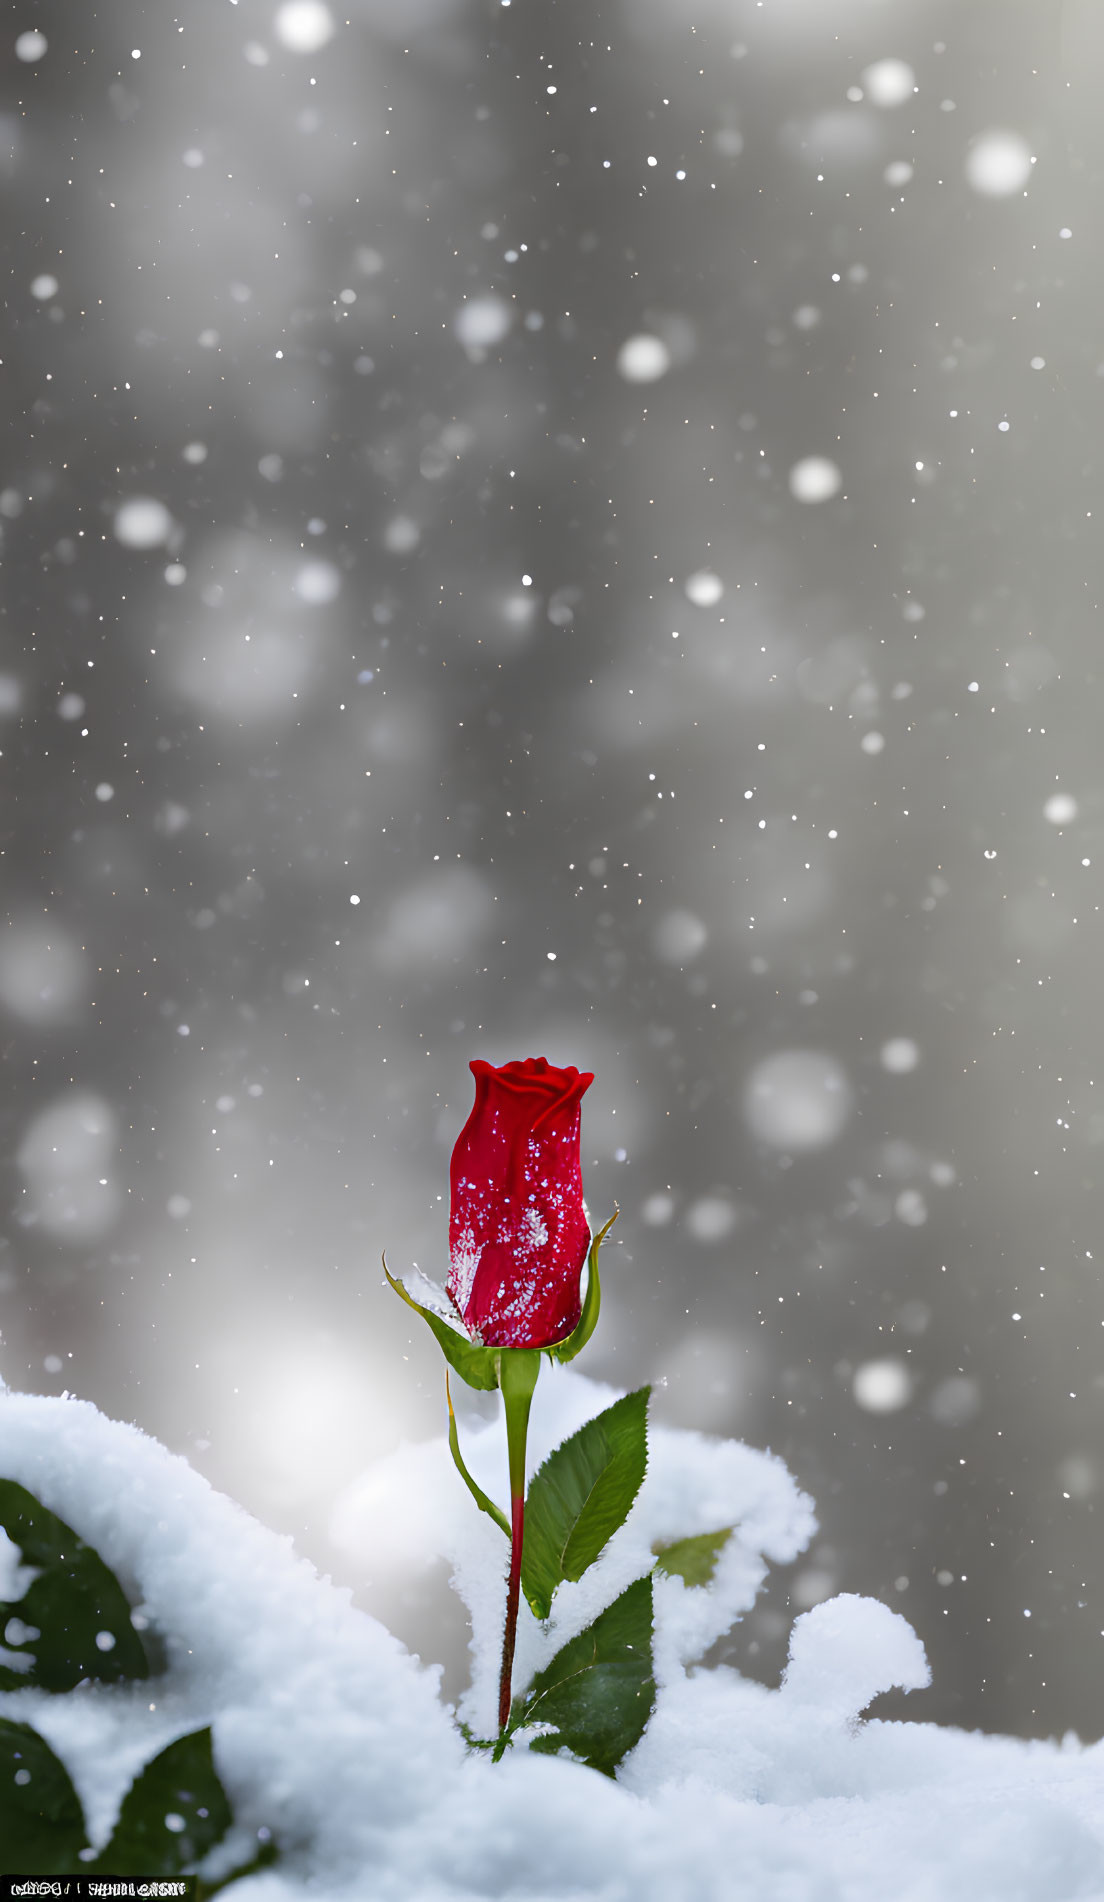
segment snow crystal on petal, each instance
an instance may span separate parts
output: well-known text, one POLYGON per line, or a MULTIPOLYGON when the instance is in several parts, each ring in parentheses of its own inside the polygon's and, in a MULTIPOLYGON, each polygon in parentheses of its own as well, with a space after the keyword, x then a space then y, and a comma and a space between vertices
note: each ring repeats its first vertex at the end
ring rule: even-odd
POLYGON ((450 1251, 450 1284, 452 1294, 461 1313, 467 1310, 484 1245, 476 1243, 472 1230, 467 1227, 456 1239, 450 1251))
POLYGON ((537 1209, 531 1207, 525 1211, 519 1237, 520 1243, 528 1252, 545 1246, 548 1241, 548 1229, 537 1209))

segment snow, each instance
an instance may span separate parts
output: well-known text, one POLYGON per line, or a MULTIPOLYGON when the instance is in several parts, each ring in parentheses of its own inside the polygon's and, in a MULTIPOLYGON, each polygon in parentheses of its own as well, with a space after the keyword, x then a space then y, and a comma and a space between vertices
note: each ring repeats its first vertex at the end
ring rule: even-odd
POLYGON ((31 914, 22 914, 9 921, 6 932, 0 937, 0 1003, 26 1023, 46 1025, 65 1020, 83 995, 87 984, 87 972, 81 948, 66 931, 38 920, 31 914))
POLYGON ((25 63, 34 63, 41 59, 47 50, 48 42, 46 36, 36 28, 19 33, 16 39, 14 49, 18 58, 25 63))
POLYGON ((841 488, 842 476, 838 466, 828 458, 814 455, 802 459, 792 466, 789 473, 789 488, 794 498, 808 504, 818 503, 832 498, 841 488))
POLYGON ((1009 131, 993 129, 984 133, 974 141, 967 156, 965 167, 967 181, 975 191, 987 196, 1007 196, 1019 191, 1026 183, 1032 170, 1032 156, 1028 145, 1021 135, 1009 131))
MULTIPOLYGON (((467 1311, 484 1245, 476 1242, 473 1230, 468 1226, 458 1234, 450 1249, 451 1278, 455 1291, 456 1304, 461 1314, 467 1311)), ((422 1305, 427 1305, 423 1297, 419 1295, 422 1305)))
POLYGON ((928 1205, 922 1192, 914 1187, 900 1191, 894 1202, 894 1211, 898 1219, 907 1226, 920 1227, 927 1221, 928 1205))
POLYGON ((400 515, 393 518, 388 524, 384 533, 384 544, 391 553, 410 553, 417 545, 421 538, 421 530, 411 517, 400 515))
POLYGON ((58 1095, 30 1121, 16 1155, 26 1187, 27 1199, 24 1220, 38 1224, 56 1239, 79 1247, 110 1229, 118 1213, 119 1190, 107 1172, 118 1145, 117 1117, 105 1097, 76 1085, 58 1095))
POLYGON ((114 531, 117 539, 124 545, 138 549, 146 549, 162 545, 172 532, 173 522, 169 511, 160 500, 147 496, 133 496, 123 501, 115 512, 114 531))
POLYGON ((659 337, 646 333, 640 333, 629 337, 622 345, 617 356, 617 369, 621 376, 628 382, 650 382, 658 380, 671 368, 672 359, 667 344, 659 337))
POLYGON ((864 1410, 875 1413, 883 1413, 895 1411, 907 1404, 912 1392, 912 1380, 908 1369, 902 1361, 891 1357, 867 1361, 855 1369, 851 1388, 855 1401, 864 1410))
POLYGON ((977 1415, 981 1402, 981 1390, 978 1380, 966 1375, 953 1375, 940 1382, 931 1395, 928 1402, 929 1411, 939 1424, 957 1428, 965 1425, 977 1415))
POLYGON ((852 1106, 852 1090, 842 1065, 828 1053, 796 1049, 777 1052, 759 1062, 751 1072, 744 1089, 743 1108, 748 1124, 759 1141, 783 1150, 811 1151, 825 1146, 837 1138, 847 1122, 852 1106))
POLYGON ((678 907, 664 913, 657 922, 653 935, 653 941, 656 954, 663 962, 678 965, 689 962, 702 951, 708 939, 708 931, 700 917, 686 908, 678 907))
POLYGON ((891 1686, 909 1690, 924 1688, 930 1683, 930 1672, 922 1645, 905 1619, 875 1601, 852 1594, 841 1594, 796 1619, 782 1689, 791 1699, 847 1723, 878 1694, 891 1686))
MULTIPOLYGON (((708 1590, 656 1578, 656 1713, 616 1784, 575 1763, 513 1751, 499 1766, 467 1751, 438 1694, 438 1678, 307 1562, 158 1443, 82 1401, 0 1391, 1 1466, 92 1542, 170 1644, 167 1675, 133 1687, 87 1686, 63 1697, 31 1689, 0 1694, 0 1714, 36 1726, 70 1769, 97 1845, 108 1836, 123 1793, 139 1767, 176 1735, 211 1721, 217 1765, 235 1810, 234 1833, 209 1859, 210 1874, 244 1858, 258 1826, 274 1826, 283 1861, 235 1889, 244 1902, 363 1902, 569 1901, 842 1902, 1070 1902, 1104 1893, 1103 1747, 971 1735, 926 1724, 858 1720, 880 1691, 921 1689, 930 1677, 922 1644, 905 1619, 870 1598, 845 1593, 796 1618, 784 1680, 774 1691, 725 1669, 685 1669, 755 1598, 768 1564, 796 1557, 815 1530, 811 1507, 778 1459, 741 1445, 653 1427, 649 1471, 630 1519, 587 1578, 559 1593, 551 1635, 523 1613, 518 1667, 529 1670, 651 1561, 651 1540, 737 1523, 708 1590)), ((502 1534, 473 1508, 449 1462, 443 1437, 382 1459, 342 1499, 333 1528, 347 1561, 365 1562, 396 1539, 410 1567, 446 1555, 474 1618, 474 1676, 462 1709, 478 1726, 490 1723, 503 1592, 502 1534)), ((569 1370, 555 1369, 539 1383, 532 1425, 532 1462, 615 1395, 569 1370)), ((498 1423, 462 1423, 465 1454, 477 1479, 501 1493, 506 1456, 498 1423)), ((15 1555, 5 1543, 0 1568, 14 1590, 15 1555)))
POLYGON ((915 87, 915 73, 907 63, 897 58, 883 58, 867 66, 862 72, 861 77, 867 98, 874 104, 883 108, 895 107, 910 99, 915 87))
POLYGON ((719 576, 711 570, 703 569, 694 572, 685 579, 684 586, 685 592, 690 601, 699 606, 713 606, 723 597, 724 586, 719 576))
POLYGON ((335 21, 329 8, 319 0, 287 0, 277 10, 273 24, 278 39, 291 51, 303 53, 317 51, 331 39, 335 31, 335 21))
POLYGON ((687 1210, 686 1225, 689 1232, 696 1241, 709 1244, 717 1243, 731 1233, 737 1221, 737 1211, 727 1197, 712 1195, 701 1197, 694 1201, 687 1210))
POLYGON ((464 957, 473 956, 490 932, 495 899, 485 878, 465 864, 441 867, 398 890, 386 910, 375 954, 386 969, 413 971, 431 971, 452 965, 464 957))
POLYGON ((1071 823, 1077 816, 1079 808, 1077 801, 1072 795, 1060 792, 1050 795, 1044 805, 1044 815, 1049 822, 1056 826, 1063 826, 1071 823))
POLYGON ((299 598, 312 605, 326 604, 337 598, 341 588, 341 574, 333 563, 321 560, 314 560, 306 563, 299 569, 294 582, 294 589, 299 598))
POLYGON ((504 338, 512 325, 513 315, 510 305, 501 297, 489 295, 472 299, 461 306, 454 316, 453 327, 458 340, 476 361, 481 360, 485 350, 504 338))
POLYGON ((328 651, 321 617, 307 611, 318 599, 309 600, 297 583, 305 570, 326 565, 300 562, 290 542, 243 532, 217 533, 197 546, 188 565, 189 585, 175 589, 170 622, 172 638, 165 657, 168 676, 179 693, 233 727, 295 720, 316 687, 328 651))
POLYGON ((919 1061, 920 1054, 918 1046, 914 1039, 904 1036, 898 1036, 886 1040, 880 1048, 880 1061, 883 1068, 892 1074, 905 1074, 915 1069, 919 1061))
POLYGON ((548 1230, 538 1210, 534 1208, 528 1208, 524 1212, 517 1234, 517 1245, 519 1254, 544 1247, 548 1240, 548 1230))

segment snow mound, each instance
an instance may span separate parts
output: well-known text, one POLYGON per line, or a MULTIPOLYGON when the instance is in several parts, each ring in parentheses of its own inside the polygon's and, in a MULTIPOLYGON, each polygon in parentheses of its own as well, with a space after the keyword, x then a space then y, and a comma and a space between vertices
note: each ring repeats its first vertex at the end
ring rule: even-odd
MULTIPOLYGON (((794 1557, 812 1534, 812 1507, 777 1459, 698 1435, 653 1428, 649 1472, 630 1518, 592 1574, 557 1596, 555 1634, 525 1628, 523 1671, 560 1643, 651 1561, 651 1543, 736 1523, 709 1588, 657 1578, 656 1713, 616 1783, 572 1762, 513 1751, 499 1766, 466 1751, 436 1679, 338 1588, 157 1442, 80 1401, 5 1392, 0 1382, 0 1475, 19 1481, 93 1544, 169 1643, 166 1675, 136 1686, 88 1686, 58 1697, 31 1689, 0 1694, 0 1714, 38 1727, 73 1775, 96 1844, 107 1839, 128 1781, 172 1737, 211 1722, 217 1767, 236 1811, 235 1834, 209 1859, 209 1873, 232 1866, 262 1823, 274 1829, 284 1860, 232 1890, 249 1902, 636 1902, 972 1902, 1099 1902, 1104 1893, 1104 1752, 1099 1745, 1028 1743, 919 1725, 858 1720, 871 1698, 892 1685, 918 1689, 928 1681, 923 1646, 904 1620, 872 1600, 850 1595, 821 1604, 795 1623, 789 1667, 779 1690, 687 1664, 753 1601, 769 1560, 794 1557)), ((334 1522, 348 1553, 368 1556, 396 1520, 411 1564, 444 1550, 472 1607, 475 1681, 468 1703, 482 1715, 497 1650, 504 1540, 470 1504, 440 1440, 384 1461, 344 1498, 334 1522)), ((533 1424, 534 1462, 616 1395, 565 1371, 539 1389, 533 1424)), ((462 1426, 468 1464, 490 1491, 502 1486, 499 1428, 462 1426)))
MULTIPOLYGON (((680 1579, 658 1575, 655 1582, 655 1667, 660 1687, 682 1676, 684 1664, 700 1656, 754 1603, 770 1562, 790 1562, 804 1549, 816 1528, 813 1506, 778 1458, 735 1443, 651 1424, 647 1474, 628 1521, 581 1581, 560 1585, 548 1629, 542 1628, 523 1601, 519 1616, 515 1682, 539 1670, 625 1588, 654 1565, 656 1545, 733 1526, 709 1590, 687 1588, 680 1579)), ((494 1721, 505 1596, 504 1537, 485 1515, 477 1514, 455 1474, 443 1435, 440 1441, 401 1447, 352 1485, 339 1503, 330 1526, 335 1544, 365 1561, 389 1532, 397 1501, 404 1502, 398 1537, 409 1560, 424 1566, 443 1556, 472 1617, 473 1682, 460 1713, 480 1735, 488 1735, 494 1721)), ((619 1392, 555 1364, 540 1374, 529 1432, 529 1474, 562 1442, 620 1396, 619 1392)), ((477 1482, 503 1505, 507 1501, 504 1434, 499 1421, 478 1421, 460 1427, 464 1457, 477 1482)))
POLYGON ((911 1690, 926 1687, 932 1679, 923 1646, 906 1620, 876 1601, 852 1594, 841 1594, 800 1616, 794 1624, 782 1689, 790 1700, 799 1701, 828 1714, 849 1719, 856 1717, 879 1693, 896 1688, 911 1690))

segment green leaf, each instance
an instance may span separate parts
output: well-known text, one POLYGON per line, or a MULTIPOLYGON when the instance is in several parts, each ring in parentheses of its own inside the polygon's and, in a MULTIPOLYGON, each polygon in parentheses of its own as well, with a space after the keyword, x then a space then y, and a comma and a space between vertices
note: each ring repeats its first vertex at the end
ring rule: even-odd
POLYGON ((130 1606, 117 1580, 95 1550, 16 1481, 0 1478, 0 1525, 22 1553, 24 1564, 39 1571, 20 1601, 0 1602, 0 1639, 12 1616, 38 1634, 7 1641, 10 1650, 31 1654, 31 1667, 22 1671, 0 1663, 0 1691, 33 1686, 55 1692, 70 1690, 85 1677, 105 1682, 149 1677, 151 1660, 131 1619, 130 1606))
POLYGON ((233 1819, 230 1805, 214 1766, 210 1726, 176 1739, 144 1767, 124 1797, 116 1829, 91 1868, 98 1873, 155 1878, 178 1876, 202 1858, 225 1834, 233 1819))
POLYGON ((550 1455, 533 1478, 528 1492, 522 1574, 523 1590, 536 1616, 547 1619, 555 1590, 565 1579, 578 1581, 628 1516, 646 1469, 646 1412, 650 1388, 645 1386, 619 1400, 587 1424, 550 1455))
POLYGON ((669 1575, 681 1578, 686 1585, 694 1587, 705 1586, 712 1582, 719 1557, 735 1527, 730 1526, 711 1533, 705 1533, 664 1544, 656 1543, 652 1548, 657 1560, 657 1569, 669 1575))
POLYGON ((601 1301, 601 1291, 598 1267, 599 1250, 604 1239, 617 1218, 619 1211, 615 1206, 614 1213, 593 1238, 588 1258, 588 1279, 579 1322, 571 1334, 548 1349, 549 1355, 565 1363, 573 1359, 591 1338, 598 1321, 601 1301))
POLYGON ((565 1747, 594 1769, 611 1776, 642 1735, 654 1707, 656 1692, 652 1661, 653 1579, 650 1574, 634 1582, 585 1630, 562 1649, 531 1685, 512 1728, 547 1723, 555 1729, 532 1740, 529 1748, 549 1755, 565 1747))
POLYGON ((79 1852, 88 1846, 83 1811, 69 1775, 44 1738, 28 1725, 0 1718, 0 1855, 5 1875, 49 1875, 70 1873, 80 1867, 79 1852))
POLYGON ((467 1384, 477 1390, 494 1390, 498 1384, 497 1350, 478 1345, 456 1330, 442 1317, 413 1299, 400 1281, 391 1276, 383 1260, 383 1271, 390 1286, 408 1306, 421 1315, 430 1327, 448 1362, 467 1384))
POLYGON ((503 1531, 508 1539, 512 1538, 510 1523, 500 1509, 478 1485, 470 1473, 462 1457, 459 1445, 457 1425, 451 1399, 448 1377, 446 1372, 446 1389, 449 1417, 449 1446, 456 1467, 480 1509, 487 1513, 503 1531))

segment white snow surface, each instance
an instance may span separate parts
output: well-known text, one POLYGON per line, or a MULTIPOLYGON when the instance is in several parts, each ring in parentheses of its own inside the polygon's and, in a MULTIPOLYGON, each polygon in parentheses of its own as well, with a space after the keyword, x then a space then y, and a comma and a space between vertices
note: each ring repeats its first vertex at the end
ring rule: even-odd
MULTIPOLYGON (((557 1594, 554 1636, 523 1613, 518 1674, 537 1664, 651 1561, 651 1540, 737 1525, 709 1589, 656 1578, 656 1713, 615 1783, 576 1763, 513 1750, 500 1765, 468 1752, 428 1670, 327 1578, 160 1444, 80 1400, 7 1392, 0 1382, 0 1474, 19 1481, 93 1544, 169 1643, 167 1675, 130 1688, 90 1686, 62 1696, 29 1689, 0 1694, 0 1714, 38 1727, 70 1770, 97 1845, 105 1841, 132 1775, 173 1737, 210 1721, 217 1765, 236 1812, 235 1834, 207 1860, 211 1875, 244 1858, 257 1826, 270 1825, 285 1851, 281 1864, 228 1890, 246 1902, 727 1902, 1102 1902, 1104 1891, 1104 1747, 973 1735, 925 1724, 858 1720, 880 1690, 929 1681, 922 1644, 903 1618, 872 1599, 844 1594, 797 1618, 780 1689, 687 1665, 753 1601, 769 1562, 795 1557, 815 1529, 811 1505, 777 1458, 697 1434, 653 1427, 648 1474, 630 1518, 590 1575, 557 1594)), ((409 1563, 448 1558, 473 1614, 474 1680, 464 1713, 485 1729, 493 1702, 506 1542, 461 1487, 442 1438, 389 1455, 344 1495, 332 1527, 347 1560, 366 1559, 397 1523, 409 1563)), ((543 1370, 534 1409, 531 1464, 617 1395, 565 1369, 543 1370)), ((497 1422, 460 1423, 465 1455, 475 1476, 501 1500, 505 1455, 497 1422)))

